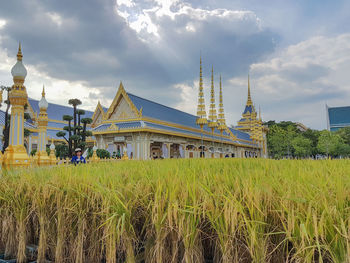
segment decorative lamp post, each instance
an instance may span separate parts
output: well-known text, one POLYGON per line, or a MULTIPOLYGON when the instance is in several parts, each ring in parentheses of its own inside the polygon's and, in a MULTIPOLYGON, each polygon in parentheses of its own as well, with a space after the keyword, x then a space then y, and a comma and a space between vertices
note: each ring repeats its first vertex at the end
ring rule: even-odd
POLYGON ((201 147, 200 157, 204 157, 203 142, 203 126, 207 124, 208 122, 206 118, 205 104, 204 99, 203 83, 202 72, 202 61, 200 56, 200 69, 199 88, 198 102, 197 113, 197 117, 196 124, 200 126, 201 132, 201 144, 200 149, 201 147))
POLYGON ((48 103, 46 100, 45 95, 45 91, 44 86, 42 92, 42 97, 38 104, 40 110, 38 120, 38 133, 39 137, 38 142, 38 147, 35 158, 36 161, 39 166, 44 165, 49 165, 50 163, 50 159, 46 151, 47 137, 47 131, 48 117, 47 113, 48 103))
POLYGON ((5 168, 20 167, 28 167, 30 163, 28 155, 24 146, 24 107, 28 102, 27 98, 28 98, 25 86, 24 85, 25 78, 27 74, 27 71, 22 62, 22 57, 21 46, 19 43, 19 47, 17 55, 17 63, 13 67, 11 71, 13 78, 14 83, 9 94, 9 99, 12 106, 11 110, 10 129, 10 136, 9 145, 6 149, 4 155, 3 165, 5 168))

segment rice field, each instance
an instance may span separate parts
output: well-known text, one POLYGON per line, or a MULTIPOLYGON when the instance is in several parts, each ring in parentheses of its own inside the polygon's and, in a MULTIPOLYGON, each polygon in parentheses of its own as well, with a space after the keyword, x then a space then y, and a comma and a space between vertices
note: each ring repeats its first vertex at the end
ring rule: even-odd
POLYGON ((279 161, 259 159, 187 159, 183 160, 131 161, 93 164, 78 166, 65 166, 18 170, 2 175, 0 179, 0 252, 7 258, 16 258, 18 262, 30 262, 26 247, 31 244, 38 246, 35 257, 38 262, 100 262, 136 262, 221 262, 350 262, 350 160, 326 160, 322 161, 302 160, 285 160, 279 161))

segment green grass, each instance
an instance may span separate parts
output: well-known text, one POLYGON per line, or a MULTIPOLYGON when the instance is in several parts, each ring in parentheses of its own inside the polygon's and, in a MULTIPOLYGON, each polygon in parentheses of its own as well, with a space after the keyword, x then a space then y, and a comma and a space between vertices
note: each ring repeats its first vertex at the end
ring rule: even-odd
POLYGON ((38 261, 43 263, 45 258, 60 262, 157 262, 350 262, 350 160, 302 161, 279 161, 259 159, 221 159, 189 160, 131 161, 83 165, 78 167, 68 166, 19 170, 4 174, 0 179, 0 247, 8 257, 17 257, 18 262, 26 262, 25 245, 38 244, 38 261))

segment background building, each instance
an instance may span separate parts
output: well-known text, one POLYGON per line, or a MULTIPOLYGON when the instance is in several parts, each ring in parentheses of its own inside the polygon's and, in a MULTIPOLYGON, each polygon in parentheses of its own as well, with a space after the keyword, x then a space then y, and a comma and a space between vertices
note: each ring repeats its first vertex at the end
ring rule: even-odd
POLYGON ((326 104, 327 125, 327 129, 330 131, 336 131, 341 128, 348 127, 350 126, 350 106, 334 107, 330 107, 326 104))

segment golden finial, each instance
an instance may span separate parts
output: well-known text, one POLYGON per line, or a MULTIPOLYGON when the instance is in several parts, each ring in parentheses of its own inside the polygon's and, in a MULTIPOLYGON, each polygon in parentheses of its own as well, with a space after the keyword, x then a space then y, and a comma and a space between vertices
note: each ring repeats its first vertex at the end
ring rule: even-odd
POLYGON ((213 67, 212 65, 211 78, 211 101, 209 114, 209 118, 210 122, 208 126, 211 128, 215 128, 218 126, 217 119, 216 109, 215 102, 215 97, 214 82, 214 78, 213 67))
POLYGON ((45 88, 43 84, 42 97, 45 97, 45 88))
POLYGON ((248 73, 248 94, 247 105, 252 105, 252 102, 250 88, 250 78, 248 73))
POLYGON ((259 120, 262 120, 261 115, 261 109, 259 104, 259 120))
POLYGON ((202 60, 200 55, 200 68, 199 87, 198 103, 197 112, 197 117, 196 124, 201 126, 202 129, 203 125, 207 124, 206 113, 205 109, 204 96, 203 86, 202 67, 202 60))
POLYGON ((19 46, 17 55, 17 59, 18 61, 22 61, 23 56, 21 50, 21 42, 19 42, 19 46))
POLYGON ((222 131, 222 130, 226 129, 226 125, 224 112, 223 103, 222 83, 221 75, 220 76, 220 86, 219 103, 219 110, 218 121, 219 125, 218 129, 222 131))

